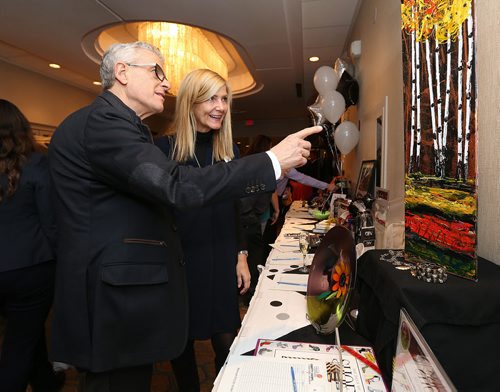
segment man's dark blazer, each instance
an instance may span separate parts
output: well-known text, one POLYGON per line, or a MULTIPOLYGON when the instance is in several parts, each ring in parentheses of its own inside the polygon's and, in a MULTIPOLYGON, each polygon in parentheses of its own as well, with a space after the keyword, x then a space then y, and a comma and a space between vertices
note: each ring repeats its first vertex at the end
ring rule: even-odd
POLYGON ((172 215, 172 208, 189 208, 226 199, 231 199, 274 189, 276 182, 271 160, 265 153, 227 163, 221 163, 201 169, 177 165, 152 143, 150 132, 135 113, 110 92, 105 92, 90 105, 70 115, 57 129, 49 146, 49 163, 55 191, 59 234, 58 262, 52 332, 52 359, 96 372, 144 364, 176 357, 184 348, 187 331, 187 296, 184 266, 178 234, 172 215))
MULTIPOLYGON (((31 266, 55 259, 54 247, 55 239, 55 218, 50 195, 50 183, 47 156, 40 152, 36 152, 31 155, 26 163, 22 168, 22 172, 16 192, 11 198, 4 195, 4 199, 0 204, 0 245, 1 253, 0 272, 8 271, 31 266)), ((0 181, 5 194, 7 180, 5 176, 1 176, 0 181)))

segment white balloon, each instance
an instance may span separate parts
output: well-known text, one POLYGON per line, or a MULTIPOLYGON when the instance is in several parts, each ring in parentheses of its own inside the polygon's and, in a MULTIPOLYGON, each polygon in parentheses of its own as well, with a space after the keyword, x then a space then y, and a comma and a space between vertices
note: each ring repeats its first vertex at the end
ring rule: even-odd
POLYGON ((316 89, 320 95, 326 95, 327 93, 336 89, 339 81, 339 77, 333 68, 329 66, 320 66, 315 73, 313 80, 314 85, 316 89))
POLYGON ((335 130, 334 137, 335 143, 337 147, 340 151, 344 155, 349 153, 357 144, 359 140, 359 131, 355 124, 349 121, 343 121, 335 130))
POLYGON ((345 110, 345 100, 343 96, 338 91, 334 90, 324 95, 321 96, 320 103, 323 112, 325 116, 332 124, 336 123, 345 110))
POLYGON ((318 95, 317 99, 316 100, 315 104, 320 104, 318 105, 322 108, 325 101, 324 97, 322 95, 318 95))

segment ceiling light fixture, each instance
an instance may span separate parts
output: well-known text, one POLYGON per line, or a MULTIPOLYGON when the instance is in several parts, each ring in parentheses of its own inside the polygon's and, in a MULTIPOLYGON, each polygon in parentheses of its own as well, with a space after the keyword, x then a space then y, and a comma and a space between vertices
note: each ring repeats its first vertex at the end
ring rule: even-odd
POLYGON ((159 48, 165 59, 164 70, 167 77, 172 86, 168 93, 172 95, 177 95, 181 81, 190 71, 200 68, 208 68, 218 73, 230 83, 235 98, 253 94, 262 89, 262 84, 256 82, 254 75, 255 70, 251 71, 249 66, 250 62, 243 59, 247 57, 245 50, 235 42, 214 32, 197 27, 177 23, 144 21, 142 22, 132 22, 109 26, 105 26, 101 29, 89 33, 83 40, 84 52, 96 62, 100 62, 100 58, 112 43, 129 42, 136 40, 148 42, 159 48))
POLYGON ((93 81, 92 84, 97 86, 101 86, 103 84, 101 82, 97 81, 93 81))
POLYGON ((310 58, 309 56, 309 61, 311 62, 315 62, 319 61, 320 58, 317 56, 311 56, 310 58))
POLYGON ((58 64, 54 63, 50 63, 49 66, 50 67, 54 69, 59 69, 62 67, 58 64))
POLYGON ((213 70, 226 79, 228 78, 228 66, 211 43, 206 37, 200 29, 186 25, 163 22, 145 22, 138 25, 138 40, 150 43, 159 48, 165 59, 165 72, 172 85, 171 92, 173 95, 177 95, 180 83, 186 74, 196 69, 203 68, 207 68, 213 70))

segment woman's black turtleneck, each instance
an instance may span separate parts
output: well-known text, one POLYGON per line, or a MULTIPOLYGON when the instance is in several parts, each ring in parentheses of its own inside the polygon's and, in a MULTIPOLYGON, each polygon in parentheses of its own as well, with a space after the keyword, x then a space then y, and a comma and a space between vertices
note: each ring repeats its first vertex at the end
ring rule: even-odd
POLYGON ((197 132, 196 134, 196 138, 195 153, 198 161, 197 163, 193 156, 193 164, 197 166, 198 162, 203 167, 211 165, 213 162, 213 131, 211 130, 205 133, 197 132))

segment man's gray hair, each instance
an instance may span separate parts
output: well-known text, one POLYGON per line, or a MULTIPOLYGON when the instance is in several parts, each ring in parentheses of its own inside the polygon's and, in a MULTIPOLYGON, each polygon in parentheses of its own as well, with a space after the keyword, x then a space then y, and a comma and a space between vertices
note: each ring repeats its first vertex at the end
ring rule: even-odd
POLYGON ((104 90, 111 88, 115 82, 114 68, 117 62, 121 61, 127 63, 133 63, 139 61, 137 54, 137 49, 143 49, 151 51, 160 58, 163 63, 164 59, 158 48, 148 43, 140 41, 136 42, 128 43, 120 43, 111 45, 105 53, 104 53, 100 67, 100 74, 102 86, 104 90))

